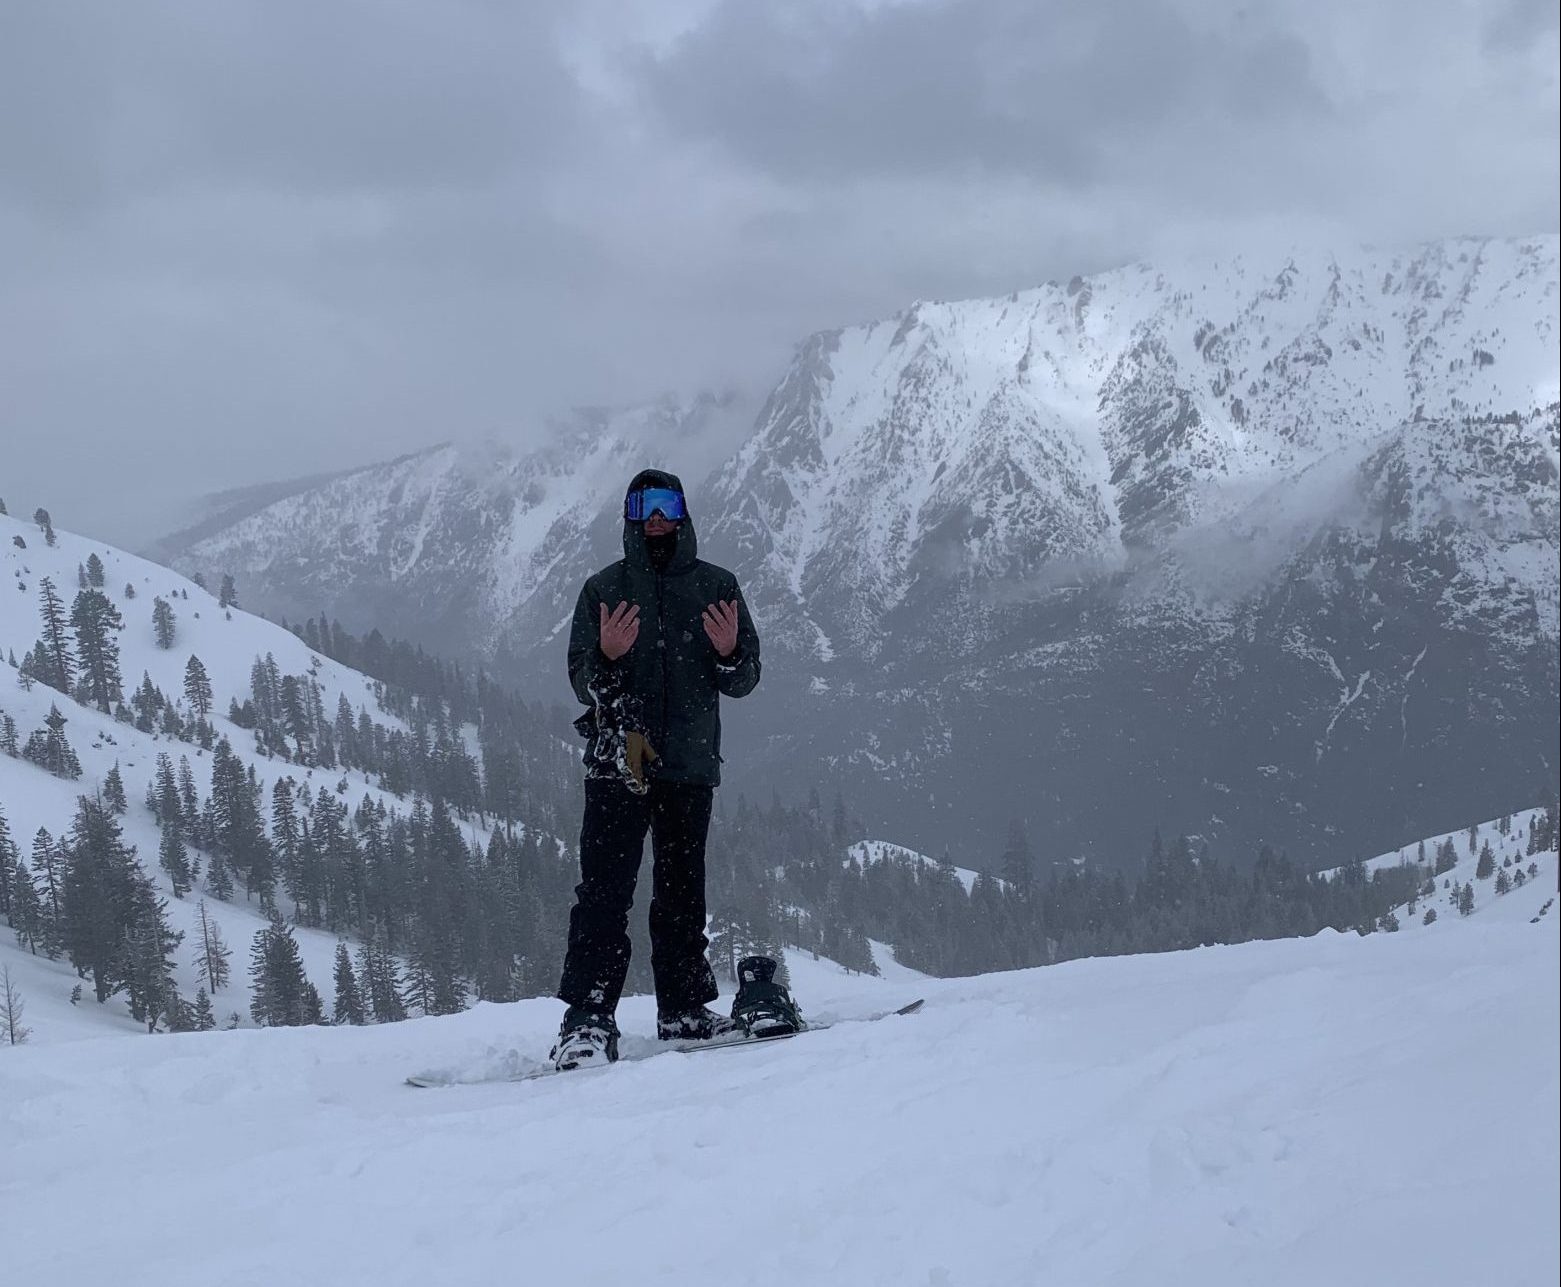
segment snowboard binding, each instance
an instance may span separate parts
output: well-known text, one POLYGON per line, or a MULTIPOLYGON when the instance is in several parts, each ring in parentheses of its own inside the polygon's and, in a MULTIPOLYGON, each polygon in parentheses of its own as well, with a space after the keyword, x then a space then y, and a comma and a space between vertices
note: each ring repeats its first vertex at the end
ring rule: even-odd
POLYGON ((739 989, 733 1001, 731 1015, 748 1037, 763 1038, 788 1036, 805 1030, 806 1026, 799 1009, 784 985, 776 980, 777 961, 764 956, 749 956, 740 961, 738 967, 739 989))

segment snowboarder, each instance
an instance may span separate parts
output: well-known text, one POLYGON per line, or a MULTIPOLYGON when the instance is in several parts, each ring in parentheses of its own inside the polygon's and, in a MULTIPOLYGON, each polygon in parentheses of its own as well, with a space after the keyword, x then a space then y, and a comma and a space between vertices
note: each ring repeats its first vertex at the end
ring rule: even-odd
POLYGON ((570 919, 567 954, 557 996, 568 1005, 552 1057, 560 1069, 617 1059, 618 1031, 614 1018, 629 963, 628 917, 647 829, 653 844, 653 880, 649 916, 660 1039, 707 1039, 733 1031, 736 1021, 708 1008, 719 992, 706 958, 705 845, 721 758, 719 697, 745 697, 760 679, 759 638, 732 572, 698 559, 696 537, 681 483, 674 474, 645 469, 630 483, 624 503, 623 558, 588 578, 575 605, 567 665, 576 696, 590 708, 575 724, 587 738, 585 800, 580 843, 581 877, 570 919))

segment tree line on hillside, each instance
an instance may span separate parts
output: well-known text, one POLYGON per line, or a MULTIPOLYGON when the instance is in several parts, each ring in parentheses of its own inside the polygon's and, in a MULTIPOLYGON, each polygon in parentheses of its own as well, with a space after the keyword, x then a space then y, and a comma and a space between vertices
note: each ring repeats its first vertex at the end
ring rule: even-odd
MULTIPOLYGON (((553 992, 578 868, 570 843, 581 801, 578 760, 559 734, 557 713, 521 701, 486 680, 373 633, 361 641, 323 618, 290 628, 307 643, 371 674, 373 711, 338 694, 332 711, 319 657, 301 674, 284 673, 271 653, 252 659, 248 691, 218 694, 198 656, 187 658, 181 694, 167 695, 146 675, 127 701, 117 689, 116 650, 92 638, 124 628, 97 608, 67 617, 47 580, 40 588, 40 636, 18 678, 77 696, 159 740, 168 739, 138 800, 159 828, 158 864, 176 895, 254 903, 268 919, 250 947, 255 1022, 277 1024, 323 1020, 325 1000, 303 972, 292 927, 319 928, 340 935, 332 1016, 348 1023, 452 1012, 477 999, 501 1001, 553 992), (81 657, 92 657, 102 679, 82 679, 81 657), (191 760, 206 761, 204 794, 191 760), (212 718, 225 698, 227 721, 212 718)), ((1218 861, 1199 839, 1153 837, 1142 860, 1112 871, 1043 864, 1016 823, 1003 854, 966 889, 948 852, 936 863, 890 854, 869 862, 852 846, 863 830, 839 793, 827 812, 815 790, 804 805, 719 801, 710 836, 711 959, 727 978, 741 954, 791 947, 829 957, 854 970, 874 970, 870 939, 893 944, 899 961, 938 976, 1042 965, 1082 956, 1163 950, 1339 929, 1392 930, 1390 911, 1425 893, 1423 869, 1368 871, 1356 860, 1331 879, 1301 872, 1281 853, 1265 850, 1244 866, 1218 861)), ((31 862, 0 847, 0 913, 32 950, 67 954, 100 1000, 123 991, 148 1025, 208 1027, 216 979, 209 933, 194 947, 202 991, 189 1003, 170 990, 177 935, 117 820, 131 807, 117 764, 96 795, 82 797, 67 835, 35 837, 31 862)), ((81 773, 57 704, 22 752, 14 720, 0 713, 0 749, 70 778, 81 773)), ((649 958, 642 916, 635 919, 630 988, 649 989, 649 958)), ((1555 844, 1555 808, 1537 820, 1529 842, 1555 844)), ((99 593, 87 564, 83 594, 99 593)))

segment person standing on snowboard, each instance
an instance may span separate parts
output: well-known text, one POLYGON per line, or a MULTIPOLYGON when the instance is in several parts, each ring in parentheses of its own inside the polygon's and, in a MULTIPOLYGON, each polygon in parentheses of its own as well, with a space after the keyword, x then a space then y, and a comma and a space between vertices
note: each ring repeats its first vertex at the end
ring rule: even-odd
POLYGON ((576 603, 568 651, 568 672, 576 696, 590 708, 575 724, 587 738, 585 800, 580 842, 581 877, 570 918, 567 954, 557 995, 568 1006, 552 1056, 559 1069, 616 1060, 619 1033, 614 1018, 630 959, 628 918, 647 829, 652 841, 653 873, 649 920, 660 1039, 707 1039, 733 1031, 737 1022, 707 1007, 719 992, 706 958, 705 848, 714 790, 721 777, 719 698, 746 696, 760 681, 760 640, 732 572, 698 559, 696 535, 679 478, 669 473, 648 469, 634 476, 625 498, 622 558, 587 579, 576 603))

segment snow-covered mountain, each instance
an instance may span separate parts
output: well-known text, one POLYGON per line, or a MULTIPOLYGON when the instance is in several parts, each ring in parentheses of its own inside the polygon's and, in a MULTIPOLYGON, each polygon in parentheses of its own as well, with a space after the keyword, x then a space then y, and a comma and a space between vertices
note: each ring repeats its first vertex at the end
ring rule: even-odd
MULTIPOLYGON (((5 1266, 16 1281, 153 1283, 321 1282, 343 1287, 567 1281, 581 1286, 666 1281, 701 1287, 902 1287, 1045 1283, 1308 1287, 1321 1283, 1544 1285, 1556 1271, 1561 1077, 1561 970, 1553 851, 1525 886, 1409 933, 1319 936, 957 979, 847 976, 827 963, 792 957, 794 986, 810 1016, 850 1018, 926 996, 918 1016, 838 1027, 762 1047, 656 1058, 542 1080, 410 1091, 401 1078, 425 1067, 525 1069, 548 1047, 557 1003, 484 1004, 460 1015, 374 1027, 279 1029, 77 1041, 0 1049, 0 1134, 10 1227, 5 1266), (167 1212, 197 1212, 170 1238, 167 1212)), ((649 1043, 654 1003, 629 997, 619 1012, 627 1043, 649 1043)))
MULTIPOLYGON (((840 781, 871 831, 930 852, 973 828, 995 856, 1009 818, 1023 816, 1050 857, 1136 858, 1151 827, 1202 834, 1234 854, 1266 841, 1309 861, 1369 850, 1532 799, 1556 770, 1558 518, 1557 236, 1515 240, 1454 239, 1401 251, 1362 250, 1136 266, 988 300, 919 304, 894 319, 812 336, 772 394, 747 439, 692 496, 704 553, 738 571, 766 641, 767 679, 730 728, 729 780, 765 792, 840 781)), ((648 454, 613 431, 572 476, 600 483, 585 505, 572 489, 566 522, 542 504, 516 540, 476 489, 417 488, 387 467, 281 503, 187 550, 190 565, 233 572, 260 599, 362 619, 361 585, 397 610, 390 623, 449 621, 446 633, 530 689, 560 691, 563 619, 582 578, 615 553, 617 488, 648 454)), ((587 437, 563 452, 570 465, 587 458, 587 437)), ((678 467, 671 445, 653 460, 678 467)))
POLYGON ((617 531, 601 522, 603 512, 621 500, 622 487, 645 459, 712 461, 733 441, 733 426, 752 414, 739 397, 704 395, 686 404, 670 399, 619 410, 585 409, 549 424, 543 447, 520 454, 505 443, 446 444, 297 489, 270 504, 244 503, 231 523, 213 521, 160 540, 150 553, 186 571, 232 572, 244 590, 246 602, 268 613, 298 619, 324 610, 360 634, 375 628, 450 655, 492 661, 511 655, 514 636, 557 624, 551 604, 538 619, 539 591, 560 563, 607 562, 617 545, 617 531))

